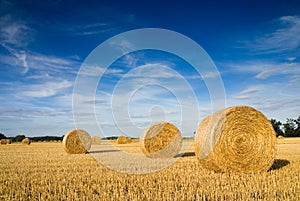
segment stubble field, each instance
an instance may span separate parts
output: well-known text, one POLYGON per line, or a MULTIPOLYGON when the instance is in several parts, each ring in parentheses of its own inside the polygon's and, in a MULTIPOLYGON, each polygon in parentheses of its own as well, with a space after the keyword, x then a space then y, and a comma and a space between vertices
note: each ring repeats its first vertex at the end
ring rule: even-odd
MULTIPOLYGON (((269 172, 250 174, 216 173, 202 168, 193 153, 193 147, 172 165, 160 171, 144 174, 127 174, 114 171, 102 165, 89 154, 79 155, 66 154, 61 143, 33 143, 29 145, 13 144, 0 146, 0 200, 123 200, 238 200, 300 200, 300 138, 278 139, 278 153, 274 164, 269 172)), ((121 149, 131 153, 139 152, 138 142, 123 145, 116 145, 121 149)), ((116 160, 122 165, 122 158, 110 158, 116 160)))

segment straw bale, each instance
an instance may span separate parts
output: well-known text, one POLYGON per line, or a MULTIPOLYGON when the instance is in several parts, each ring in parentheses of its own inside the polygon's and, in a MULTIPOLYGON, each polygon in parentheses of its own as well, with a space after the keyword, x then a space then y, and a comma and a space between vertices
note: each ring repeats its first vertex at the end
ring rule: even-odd
POLYGON ((181 148, 182 142, 182 138, 181 133, 177 127, 172 124, 168 122, 160 122, 154 124, 147 128, 145 132, 141 135, 140 142, 140 146, 143 153, 147 156, 153 158, 169 158, 173 157, 179 153, 181 148))
POLYGON ((6 139, 1 139, 1 143, 2 145, 6 145, 7 143, 6 139))
POLYGON ((132 143, 132 139, 130 138, 126 138, 127 142, 128 143, 132 143))
POLYGON ((98 136, 94 136, 90 139, 92 140, 92 145, 97 145, 101 144, 101 138, 98 136))
POLYGON ((31 140, 28 138, 24 138, 21 143, 25 145, 30 145, 31 144, 31 140))
POLYGON ((218 111, 207 117, 201 122, 197 129, 195 139, 195 153, 201 164, 205 168, 219 172, 259 172, 269 170, 272 165, 273 164, 276 152, 276 137, 275 132, 271 124, 265 116, 260 111, 248 106, 234 106, 218 111))
POLYGON ((119 136, 117 139, 117 143, 120 144, 126 144, 127 142, 127 138, 124 136, 119 136))
POLYGON ((70 131, 64 136, 63 141, 63 143, 65 151, 70 154, 82 154, 87 153, 91 146, 91 137, 85 130, 79 129, 75 129, 70 131))

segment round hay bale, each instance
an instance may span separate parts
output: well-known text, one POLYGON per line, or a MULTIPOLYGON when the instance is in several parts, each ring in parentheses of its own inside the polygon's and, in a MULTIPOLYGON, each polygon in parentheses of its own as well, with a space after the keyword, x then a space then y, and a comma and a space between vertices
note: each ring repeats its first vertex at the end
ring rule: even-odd
POLYGON ((1 139, 1 143, 2 145, 6 145, 7 144, 7 140, 5 139, 1 139))
POLYGON ((143 153, 152 158, 170 158, 176 156, 180 151, 182 143, 182 138, 181 133, 177 127, 170 123, 166 122, 160 122, 154 124, 147 128, 145 132, 141 135, 140 142, 140 146, 143 153))
POLYGON ((126 138, 127 142, 128 143, 132 143, 132 139, 130 138, 126 138))
POLYGON ((117 139, 117 143, 120 144, 126 144, 127 142, 127 138, 124 136, 119 136, 117 139))
POLYGON ((276 137, 275 132, 271 124, 265 116, 260 111, 248 106, 234 106, 218 111, 207 117, 201 122, 197 129, 195 139, 195 153, 201 164, 205 168, 219 172, 246 172, 244 173, 267 171, 273 164, 276 152, 276 137))
POLYGON ((70 154, 83 154, 87 153, 91 146, 91 137, 85 130, 79 129, 75 129, 70 131, 64 136, 63 141, 63 143, 65 151, 70 154))
POLYGON ((28 138, 24 138, 21 143, 25 145, 30 145, 31 144, 31 140, 28 138))
POLYGON ((98 136, 94 136, 90 139, 92 140, 92 145, 99 145, 101 142, 101 138, 98 136))
POLYGON ((11 144, 11 140, 10 139, 6 139, 6 144, 11 144))
POLYGON ((280 139, 284 139, 285 138, 281 135, 280 135, 276 138, 280 139))

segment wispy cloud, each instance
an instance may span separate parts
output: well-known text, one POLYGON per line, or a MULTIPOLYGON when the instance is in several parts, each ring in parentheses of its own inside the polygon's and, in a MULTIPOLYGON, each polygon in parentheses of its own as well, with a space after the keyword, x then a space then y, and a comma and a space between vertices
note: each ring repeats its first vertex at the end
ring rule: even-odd
POLYGON ((253 99, 258 97, 259 96, 258 94, 263 91, 263 88, 260 86, 252 86, 250 87, 245 89, 241 91, 236 95, 235 94, 232 98, 234 99, 243 100, 253 99))
POLYGON ((273 61, 251 60, 253 61, 246 61, 242 63, 233 63, 225 64, 226 67, 230 68, 230 71, 226 73, 235 74, 252 74, 254 78, 261 80, 265 80, 269 78, 271 78, 275 76, 286 76, 286 83, 293 84, 297 82, 300 78, 300 63, 296 62, 297 61, 289 62, 291 61, 285 62, 286 61, 281 62, 273 61))
POLYGON ((48 82, 40 84, 31 85, 24 87, 23 91, 20 95, 27 97, 36 98, 41 98, 50 97, 56 95, 60 93, 62 93, 67 89, 71 89, 69 88, 73 86, 73 83, 69 81, 65 80, 64 80, 60 82, 48 82), (28 88, 29 86, 29 89, 25 89, 28 88))
POLYGON ((27 61, 27 56, 26 47, 29 43, 33 41, 34 30, 28 26, 26 22, 21 19, 18 19, 14 18, 11 14, 7 14, 5 15, 0 17, 0 45, 6 49, 12 56, 11 60, 5 60, 10 62, 12 61, 20 66, 24 68, 22 72, 23 74, 27 73, 29 69, 27 61))
POLYGON ((1 45, 10 45, 16 47, 23 47, 27 45, 28 45, 28 43, 32 41, 32 36, 34 32, 27 24, 27 23, 22 20, 18 20, 13 18, 10 14, 6 14, 8 15, 1 16, 0 19, 0 37, 1 45))
POLYGON ((255 40, 253 44, 247 44, 256 51, 262 53, 279 53, 283 52, 292 51, 298 49, 300 44, 300 17, 298 16, 283 16, 276 20, 275 21, 275 22, 277 26, 273 32, 265 34, 263 37, 260 37, 255 40))

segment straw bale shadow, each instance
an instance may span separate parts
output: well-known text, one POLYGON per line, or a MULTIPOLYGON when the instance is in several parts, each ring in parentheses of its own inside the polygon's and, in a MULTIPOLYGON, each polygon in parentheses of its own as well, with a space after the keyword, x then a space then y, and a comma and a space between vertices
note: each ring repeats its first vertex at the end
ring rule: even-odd
POLYGON ((195 156, 195 153, 193 152, 185 152, 183 153, 178 154, 174 157, 176 158, 181 157, 190 157, 195 156))
POLYGON ((290 164, 290 161, 283 159, 275 159, 274 163, 273 164, 270 169, 270 171, 273 170, 277 170, 282 168, 290 164))
POLYGON ((94 151, 90 151, 87 153, 105 153, 114 152, 118 152, 121 150, 96 150, 94 151))

